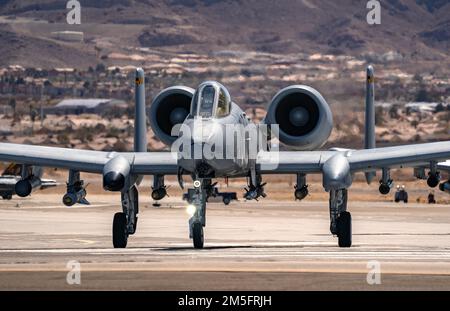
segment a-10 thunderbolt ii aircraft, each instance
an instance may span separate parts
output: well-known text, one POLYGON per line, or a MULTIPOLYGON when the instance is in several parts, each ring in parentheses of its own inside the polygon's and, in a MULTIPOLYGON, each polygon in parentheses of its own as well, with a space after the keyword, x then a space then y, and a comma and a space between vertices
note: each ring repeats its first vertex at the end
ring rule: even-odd
MULTIPOLYGON (((448 160, 445 162, 439 163, 437 167, 438 170, 447 172, 450 176, 450 160, 448 160)), ((450 194, 450 178, 448 181, 440 184, 439 187, 440 190, 449 194, 450 194)))
MULTIPOLYGON (((65 168, 69 170, 66 196, 81 202, 86 194, 79 172, 102 173, 104 190, 121 193, 122 211, 113 216, 113 244, 115 248, 126 248, 129 235, 135 234, 139 214, 138 187, 144 175, 153 175, 152 197, 156 200, 162 200, 167 193, 163 178, 167 175, 176 175, 182 188, 184 187, 183 176, 189 176, 193 179, 192 188, 187 190, 188 208, 193 217, 189 220, 189 232, 195 248, 203 248, 204 242, 203 228, 206 224, 206 208, 208 197, 215 192, 213 179, 220 178, 247 177, 248 183, 245 195, 246 200, 256 200, 265 196, 263 177, 267 174, 289 174, 297 176, 297 184, 293 190, 297 200, 304 199, 308 193, 306 178, 308 174, 322 174, 324 190, 329 193, 330 228, 340 247, 350 247, 352 243, 351 215, 347 208, 348 191, 355 173, 364 172, 369 183, 374 177, 377 170, 382 172, 379 189, 382 194, 388 194, 393 184, 390 174, 390 168, 414 167, 416 177, 426 179, 430 187, 437 187, 441 179, 437 168, 439 162, 450 158, 450 141, 442 142, 381 148, 375 148, 374 74, 372 66, 367 69, 367 87, 365 149, 355 150, 336 148, 324 151, 319 150, 327 140, 333 128, 333 120, 331 110, 324 97, 315 89, 302 85, 293 85, 279 91, 269 105, 267 115, 261 124, 253 124, 237 104, 233 102, 227 89, 216 81, 204 82, 196 90, 183 86, 174 86, 160 92, 153 101, 149 113, 150 123, 155 134, 160 140, 171 147, 171 152, 147 152, 147 139, 144 73, 142 69, 136 69, 135 92, 135 125, 134 152, 106 152, 0 143, 0 160, 21 163, 24 167, 34 166, 65 168), (284 144, 293 147, 297 151, 278 151, 270 141, 274 136, 284 144)), ((32 176, 23 176, 24 183, 32 176)))

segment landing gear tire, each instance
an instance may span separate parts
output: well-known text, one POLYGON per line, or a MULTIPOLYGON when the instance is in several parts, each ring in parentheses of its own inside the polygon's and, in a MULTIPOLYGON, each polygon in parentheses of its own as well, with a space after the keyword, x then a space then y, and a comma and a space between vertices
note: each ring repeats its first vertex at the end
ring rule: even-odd
POLYGON ((11 200, 12 199, 12 195, 4 195, 2 196, 3 200, 11 200))
POLYGON ((203 249, 204 245, 204 238, 203 225, 200 223, 194 223, 192 229, 193 244, 195 249, 203 249))
POLYGON ((348 212, 342 212, 339 217, 337 221, 338 237, 338 241, 339 247, 343 248, 347 248, 351 247, 352 243, 352 233, 351 218, 351 214, 348 212))
POLYGON ((114 214, 113 225, 113 244, 114 248, 126 248, 127 244, 128 237, 127 222, 126 214, 122 212, 121 212, 114 214))

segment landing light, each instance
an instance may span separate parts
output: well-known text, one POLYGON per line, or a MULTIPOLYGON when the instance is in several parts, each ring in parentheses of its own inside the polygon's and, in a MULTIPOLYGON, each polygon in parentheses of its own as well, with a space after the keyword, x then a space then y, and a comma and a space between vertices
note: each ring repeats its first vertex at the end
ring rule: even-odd
POLYGON ((189 216, 193 217, 197 210, 196 206, 192 205, 189 205, 186 207, 186 211, 189 216))

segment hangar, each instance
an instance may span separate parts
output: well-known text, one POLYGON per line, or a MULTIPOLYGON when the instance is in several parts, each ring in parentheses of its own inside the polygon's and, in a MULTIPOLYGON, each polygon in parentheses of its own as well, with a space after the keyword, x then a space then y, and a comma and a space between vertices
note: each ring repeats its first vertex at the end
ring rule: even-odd
POLYGON ((88 113, 96 114, 100 114, 112 109, 126 110, 128 106, 124 101, 113 99, 65 99, 60 102, 56 105, 45 109, 45 114, 68 115, 78 115, 88 113))

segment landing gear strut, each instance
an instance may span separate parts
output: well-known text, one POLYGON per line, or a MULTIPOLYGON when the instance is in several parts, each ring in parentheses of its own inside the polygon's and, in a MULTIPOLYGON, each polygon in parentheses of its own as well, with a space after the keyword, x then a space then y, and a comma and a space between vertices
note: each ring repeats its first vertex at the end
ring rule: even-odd
POLYGON ((138 201, 138 191, 135 185, 128 190, 129 191, 122 192, 122 206, 123 212, 116 213, 114 216, 113 225, 113 242, 114 248, 126 248, 129 235, 133 235, 136 231, 138 218, 137 216, 139 212, 138 201))
POLYGON ((211 184, 211 180, 205 179, 201 180, 197 179, 194 183, 194 189, 188 189, 188 203, 195 207, 195 211, 190 220, 189 221, 190 238, 193 240, 193 245, 195 249, 202 249, 204 246, 204 231, 203 229, 206 225, 206 213, 207 189, 211 184))
POLYGON ((338 241, 339 247, 347 248, 352 246, 352 239, 351 214, 347 210, 347 205, 348 193, 347 189, 342 189, 338 190, 330 190, 330 198, 329 202, 330 214, 330 230, 332 234, 338 236, 338 241))

